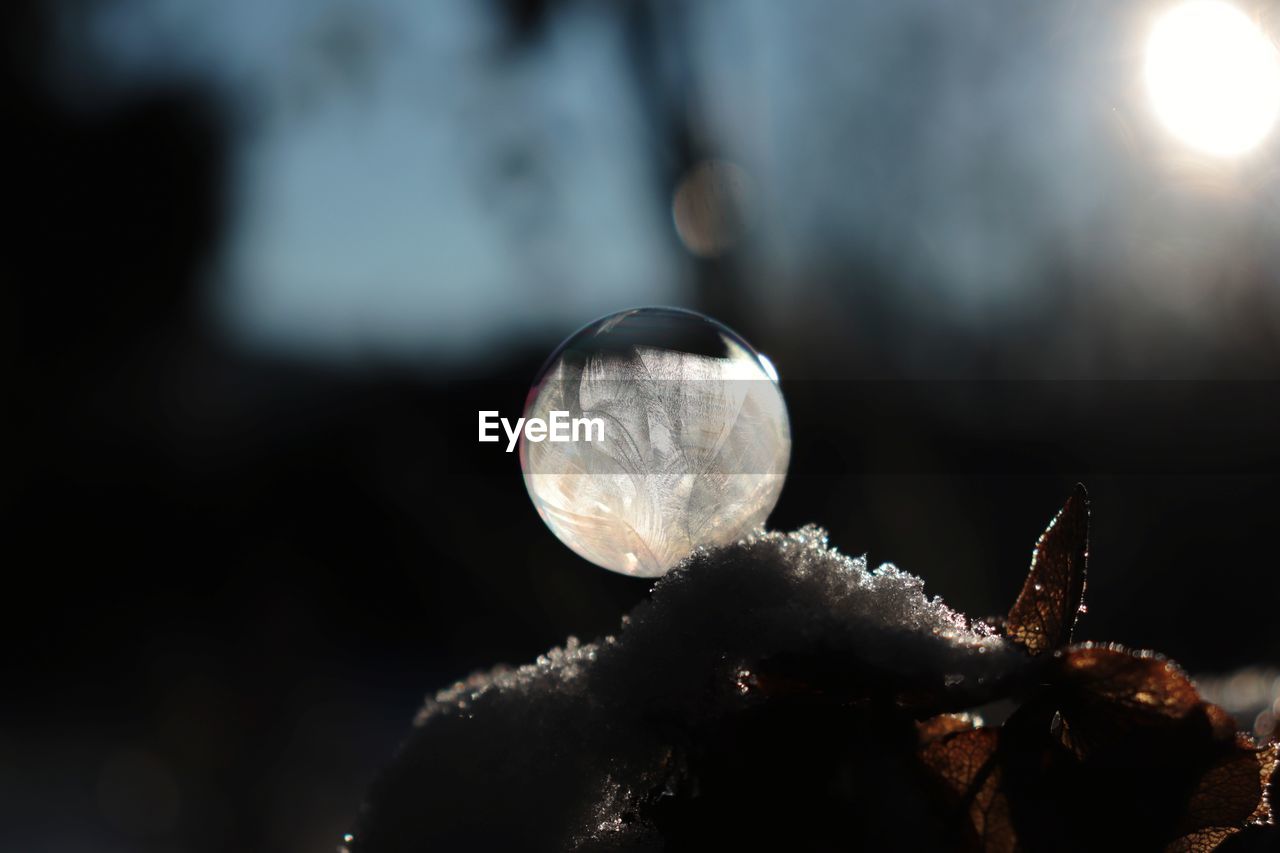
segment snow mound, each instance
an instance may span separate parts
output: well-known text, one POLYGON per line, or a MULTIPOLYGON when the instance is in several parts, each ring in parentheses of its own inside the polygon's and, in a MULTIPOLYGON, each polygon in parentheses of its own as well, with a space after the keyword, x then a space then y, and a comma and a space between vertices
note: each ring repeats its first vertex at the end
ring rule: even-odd
POLYGON ((486 849, 641 849, 659 843, 645 812, 654 802, 679 793, 685 756, 726 720, 771 699, 822 694, 829 705, 866 709, 907 718, 978 705, 1028 666, 1028 656, 985 623, 971 620, 924 593, 924 581, 889 564, 870 571, 864 558, 851 558, 828 546, 825 531, 812 526, 790 533, 759 533, 729 547, 700 551, 654 584, 651 597, 625 616, 619 633, 585 645, 574 639, 519 668, 501 667, 456 683, 427 702, 397 759, 374 788, 350 847, 352 853, 479 847, 486 849))

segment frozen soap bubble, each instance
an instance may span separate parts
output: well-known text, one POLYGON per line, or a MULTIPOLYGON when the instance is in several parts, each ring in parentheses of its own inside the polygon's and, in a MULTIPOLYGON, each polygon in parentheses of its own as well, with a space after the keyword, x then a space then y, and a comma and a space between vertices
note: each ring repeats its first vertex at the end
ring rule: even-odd
POLYGON ((557 537, 580 556, 604 568, 633 576, 652 577, 664 574, 698 547, 731 544, 764 522, 779 498, 789 461, 790 433, 788 414, 772 364, 734 332, 703 315, 672 308, 640 308, 609 315, 577 331, 552 354, 530 392, 523 416, 551 424, 542 440, 527 430, 521 436, 520 457, 526 486, 538 512, 557 537))

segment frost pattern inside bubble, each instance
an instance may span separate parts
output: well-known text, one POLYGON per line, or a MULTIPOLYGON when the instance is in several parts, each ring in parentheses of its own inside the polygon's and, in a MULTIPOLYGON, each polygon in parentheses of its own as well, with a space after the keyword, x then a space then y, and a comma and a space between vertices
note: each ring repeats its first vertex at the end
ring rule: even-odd
POLYGON ((729 329, 699 314, 675 309, 645 307, 607 316, 573 335, 552 355, 530 393, 524 416, 550 422, 554 411, 571 421, 583 420, 586 426, 563 441, 521 439, 520 456, 527 489, 542 519, 569 548, 597 565, 632 576, 661 576, 698 547, 730 544, 763 523, 780 495, 790 453, 790 431, 786 407, 771 364, 729 329))

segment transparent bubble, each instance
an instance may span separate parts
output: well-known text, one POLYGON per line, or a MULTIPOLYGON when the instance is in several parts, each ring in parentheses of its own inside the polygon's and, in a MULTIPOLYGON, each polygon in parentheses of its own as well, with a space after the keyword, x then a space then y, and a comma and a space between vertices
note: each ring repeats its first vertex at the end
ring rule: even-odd
POLYGON ((697 547, 730 544, 764 522, 781 493, 790 454, 790 427, 786 408, 772 364, 734 332, 703 315, 672 308, 640 308, 609 315, 577 331, 552 354, 530 392, 524 414, 527 423, 520 442, 520 457, 526 485, 538 512, 557 537, 580 556, 604 568, 634 576, 652 577, 664 574, 697 547), (537 430, 535 417, 547 427, 537 430))

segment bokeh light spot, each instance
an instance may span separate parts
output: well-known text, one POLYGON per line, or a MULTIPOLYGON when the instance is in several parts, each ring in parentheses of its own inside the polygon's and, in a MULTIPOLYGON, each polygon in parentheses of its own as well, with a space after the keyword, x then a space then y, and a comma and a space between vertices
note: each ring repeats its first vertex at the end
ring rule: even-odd
POLYGON ((672 212, 676 231, 683 245, 692 253, 701 257, 714 257, 722 254, 737 244, 744 232, 749 210, 749 179, 744 170, 732 163, 719 160, 704 160, 689 169, 678 183, 673 197, 672 212))

